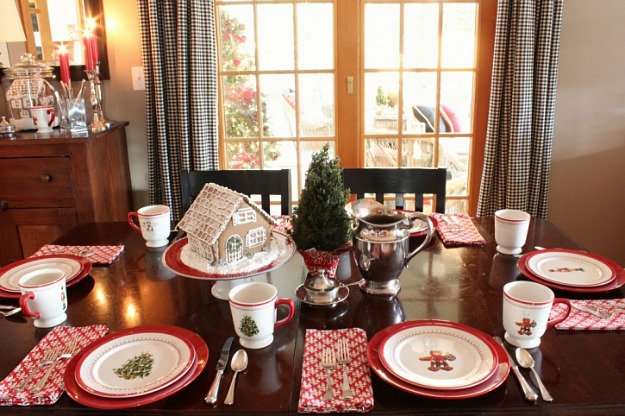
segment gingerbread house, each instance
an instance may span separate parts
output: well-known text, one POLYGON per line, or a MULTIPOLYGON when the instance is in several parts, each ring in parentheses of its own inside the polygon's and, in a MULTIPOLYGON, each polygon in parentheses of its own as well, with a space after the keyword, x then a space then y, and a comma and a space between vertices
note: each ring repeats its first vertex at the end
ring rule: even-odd
POLYGON ((177 224, 177 229, 187 232, 189 248, 212 264, 230 264, 238 261, 245 257, 252 257, 256 253, 270 248, 271 234, 270 227, 275 224, 275 220, 245 195, 213 183, 207 183, 195 199, 181 221, 177 224))

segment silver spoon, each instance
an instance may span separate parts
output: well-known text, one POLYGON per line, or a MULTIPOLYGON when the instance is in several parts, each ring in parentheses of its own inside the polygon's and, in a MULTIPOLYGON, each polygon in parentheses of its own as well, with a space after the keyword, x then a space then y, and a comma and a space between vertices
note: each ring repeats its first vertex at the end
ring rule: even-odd
POLYGON ((544 385, 534 367, 535 362, 532 356, 526 349, 522 348, 517 348, 515 352, 516 358, 520 365, 525 368, 529 368, 531 371, 530 376, 536 385, 539 387, 543 400, 548 401, 552 401, 553 399, 544 385))
POLYGON ((3 317, 8 317, 18 313, 21 312, 21 308, 19 307, 16 308, 11 310, 7 312, 1 312, 0 310, 0 316, 3 317))
POLYGON ((233 404, 234 400, 234 394, 236 379, 238 373, 245 370, 248 364, 248 356, 245 350, 239 348, 234 355, 231 362, 231 367, 234 373, 227 395, 224 401, 225 404, 229 405, 233 404))

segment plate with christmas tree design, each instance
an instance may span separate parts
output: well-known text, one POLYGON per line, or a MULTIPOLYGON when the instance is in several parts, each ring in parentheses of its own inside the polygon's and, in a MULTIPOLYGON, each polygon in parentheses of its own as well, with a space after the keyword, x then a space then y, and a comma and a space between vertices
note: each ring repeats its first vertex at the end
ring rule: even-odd
POLYGON ((153 328, 138 329, 130 333, 122 331, 111 335, 89 347, 75 368, 75 378, 78 385, 87 392, 101 397, 112 398, 121 398, 134 397, 149 394, 169 386, 185 375, 196 361, 196 352, 192 344, 187 338, 178 336, 174 331, 168 331, 166 327, 160 330, 153 328))

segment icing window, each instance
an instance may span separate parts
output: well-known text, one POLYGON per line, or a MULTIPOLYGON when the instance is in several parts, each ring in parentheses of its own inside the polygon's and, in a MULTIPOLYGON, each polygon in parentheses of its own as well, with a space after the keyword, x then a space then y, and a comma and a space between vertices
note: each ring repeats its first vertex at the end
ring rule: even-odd
POLYGON ((266 240, 266 231, 264 227, 260 227, 249 230, 246 236, 246 244, 248 248, 254 247, 263 244, 266 240))
POLYGON ((233 215, 232 220, 234 226, 250 223, 256 222, 256 212, 251 208, 243 208, 238 211, 233 215))

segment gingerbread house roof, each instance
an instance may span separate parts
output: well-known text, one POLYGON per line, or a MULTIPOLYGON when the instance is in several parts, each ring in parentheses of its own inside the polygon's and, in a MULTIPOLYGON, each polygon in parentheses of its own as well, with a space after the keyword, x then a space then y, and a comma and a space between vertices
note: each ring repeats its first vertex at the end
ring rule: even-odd
POLYGON ((276 223, 274 219, 247 196, 222 186, 212 183, 207 183, 195 199, 181 221, 177 224, 177 228, 191 235, 208 244, 215 244, 217 240, 227 226, 229 221, 234 213, 245 203, 253 209, 270 224, 275 225, 276 223))

